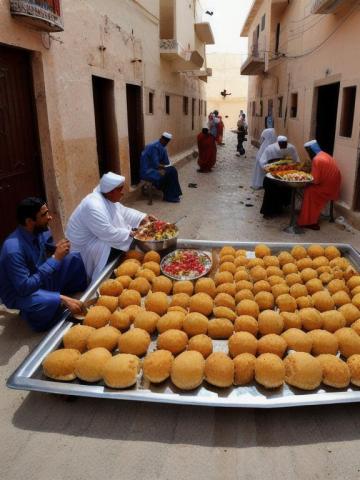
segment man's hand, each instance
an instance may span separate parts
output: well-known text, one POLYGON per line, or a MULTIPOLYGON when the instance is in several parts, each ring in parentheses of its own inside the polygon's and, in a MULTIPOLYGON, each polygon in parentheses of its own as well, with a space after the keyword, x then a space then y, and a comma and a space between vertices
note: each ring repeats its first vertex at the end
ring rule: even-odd
POLYGON ((79 300, 63 295, 60 296, 62 304, 62 305, 66 307, 72 314, 81 314, 83 311, 83 303, 79 300))
POLYGON ((69 253, 70 249, 70 244, 69 240, 65 239, 61 239, 56 245, 56 247, 54 255, 53 255, 56 260, 61 260, 69 253))

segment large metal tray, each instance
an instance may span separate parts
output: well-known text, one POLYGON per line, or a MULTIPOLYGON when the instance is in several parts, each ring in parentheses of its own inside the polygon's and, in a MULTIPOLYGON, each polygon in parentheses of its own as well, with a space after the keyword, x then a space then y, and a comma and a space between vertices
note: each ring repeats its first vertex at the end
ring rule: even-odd
MULTIPOLYGON (((352 386, 341 391, 330 388, 320 388, 312 392, 306 392, 285 385, 281 388, 271 391, 261 388, 258 384, 224 389, 215 388, 203 382, 203 385, 196 390, 188 393, 179 390, 169 382, 159 385, 146 384, 140 376, 137 385, 130 389, 122 390, 113 390, 99 384, 94 385, 77 382, 68 383, 52 381, 43 376, 41 364, 46 355, 60 345, 63 335, 72 325, 65 315, 61 322, 54 327, 43 340, 29 355, 7 381, 8 388, 59 394, 125 400, 219 407, 273 408, 360 402, 360 389, 352 386)), ((230 245, 249 251, 249 256, 253 256, 254 247, 258 243, 204 241, 198 240, 178 240, 178 248, 196 248, 204 250, 230 245)), ((356 268, 360 270, 360 254, 349 244, 335 244, 356 268)), ((84 293, 82 300, 90 299, 97 290, 99 284, 112 273, 119 259, 108 265, 101 278, 84 293)), ((266 242, 274 251, 287 250, 293 247, 295 243, 272 243, 266 242)), ((214 341, 214 351, 225 350, 227 341, 214 341)), ((155 348, 155 342, 152 342, 150 349, 155 348)), ((305 246, 311 244, 301 243, 305 246)))

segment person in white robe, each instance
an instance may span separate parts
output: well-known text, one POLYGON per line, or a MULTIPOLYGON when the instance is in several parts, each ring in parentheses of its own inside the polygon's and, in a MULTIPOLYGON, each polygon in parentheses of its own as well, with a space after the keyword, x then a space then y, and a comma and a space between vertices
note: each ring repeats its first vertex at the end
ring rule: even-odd
POLYGON ((126 178, 111 171, 103 175, 98 186, 80 202, 70 217, 66 230, 66 237, 71 241, 71 251, 80 252, 88 276, 92 284, 103 270, 108 261, 111 250, 128 251, 133 240, 132 230, 155 218, 137 210, 126 207, 120 203, 126 178))
POLYGON ((252 183, 251 188, 257 190, 263 188, 263 183, 265 175, 263 168, 260 164, 260 159, 265 149, 270 145, 276 142, 277 137, 274 128, 267 128, 262 131, 260 138, 260 146, 258 151, 256 155, 256 159, 253 171, 252 183))

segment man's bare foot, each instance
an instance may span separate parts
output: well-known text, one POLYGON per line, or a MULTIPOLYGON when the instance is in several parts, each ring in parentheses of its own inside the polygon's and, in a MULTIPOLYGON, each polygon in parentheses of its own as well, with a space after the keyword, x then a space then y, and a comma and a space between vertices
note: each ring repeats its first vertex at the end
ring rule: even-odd
POLYGON ((81 314, 83 310, 83 303, 79 300, 63 295, 60 296, 63 305, 73 314, 81 314))

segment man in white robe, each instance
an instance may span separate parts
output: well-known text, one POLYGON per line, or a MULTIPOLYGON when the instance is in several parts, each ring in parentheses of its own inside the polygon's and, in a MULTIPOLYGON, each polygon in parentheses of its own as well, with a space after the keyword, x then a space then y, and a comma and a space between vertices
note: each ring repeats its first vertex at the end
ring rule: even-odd
POLYGON ((296 149, 292 144, 287 142, 287 137, 283 136, 278 136, 277 141, 274 143, 269 145, 263 152, 260 158, 259 162, 262 168, 263 168, 271 161, 283 159, 291 157, 295 163, 301 163, 296 149))
POLYGON ((270 145, 276 142, 277 137, 274 128, 269 128, 262 131, 260 138, 260 146, 258 151, 256 155, 256 159, 254 167, 252 180, 252 184, 251 188, 255 190, 263 188, 263 183, 265 175, 264 169, 260 164, 260 160, 265 149, 270 145))
POLYGON ((155 218, 134 209, 128 208, 120 203, 126 178, 111 171, 103 175, 98 186, 88 195, 84 198, 71 215, 66 230, 66 237, 71 241, 71 251, 80 252, 88 276, 93 283, 103 270, 108 261, 111 249, 125 251, 129 250, 132 240, 132 230, 140 225, 155 218))

